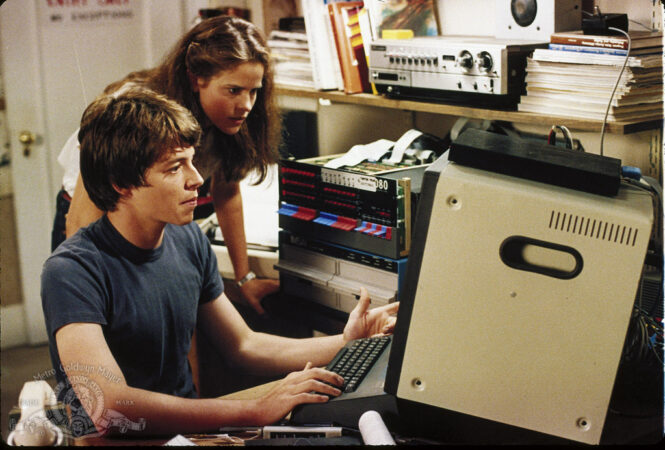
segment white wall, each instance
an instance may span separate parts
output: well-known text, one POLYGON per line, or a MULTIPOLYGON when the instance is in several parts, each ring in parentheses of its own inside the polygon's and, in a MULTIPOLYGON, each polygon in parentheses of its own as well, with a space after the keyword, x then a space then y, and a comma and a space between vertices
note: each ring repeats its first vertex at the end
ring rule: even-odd
MULTIPOLYGON (((442 34, 449 35, 466 35, 493 36, 495 27, 495 1, 511 4, 509 0, 437 0, 439 18, 442 34)), ((595 0, 602 13, 627 13, 629 19, 662 30, 662 6, 658 0, 595 0)), ((629 29, 642 29, 632 21, 629 25, 629 29)), ((549 0, 539 0, 539 2, 544 3, 549 0)))

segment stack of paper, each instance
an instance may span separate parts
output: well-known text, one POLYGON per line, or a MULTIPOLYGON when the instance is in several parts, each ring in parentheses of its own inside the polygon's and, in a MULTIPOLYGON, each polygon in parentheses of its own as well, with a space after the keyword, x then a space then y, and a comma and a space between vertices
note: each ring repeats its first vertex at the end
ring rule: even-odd
MULTIPOLYGON (((549 49, 536 49, 527 61, 526 94, 522 96, 518 107, 519 111, 558 115, 574 118, 603 120, 606 113, 609 121, 629 121, 663 119, 663 82, 662 45, 650 47, 652 52, 628 52, 627 41, 624 55, 612 54, 617 45, 623 45, 620 38, 613 36, 615 48, 601 46, 609 40, 597 40, 598 46, 591 46, 588 39, 575 50, 571 43, 566 50, 559 45, 551 45, 549 49)), ((557 38, 553 34, 552 43, 557 38)))
POLYGON ((288 31, 274 30, 269 34, 268 46, 270 47, 275 76, 275 80, 276 84, 313 88, 314 84, 310 55, 306 33, 288 31))

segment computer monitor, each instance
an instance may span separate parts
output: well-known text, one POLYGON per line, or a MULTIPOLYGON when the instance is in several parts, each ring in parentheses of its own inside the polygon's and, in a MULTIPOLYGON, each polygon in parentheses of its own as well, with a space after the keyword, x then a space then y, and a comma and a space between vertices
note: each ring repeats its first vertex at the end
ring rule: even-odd
POLYGON ((449 162, 447 152, 425 171, 399 312, 388 361, 369 378, 373 388, 350 399, 345 393, 325 404, 305 405, 293 412, 296 423, 333 422, 352 427, 358 416, 368 409, 378 409, 392 428, 453 442, 549 442, 549 438, 595 444, 600 440, 651 233, 653 218, 652 196, 645 190, 622 184, 616 196, 601 195, 449 162))
POLYGON ((386 377, 385 391, 412 405, 424 405, 579 442, 599 443, 640 279, 653 222, 652 197, 647 191, 623 184, 616 196, 603 196, 478 169, 440 160, 426 172, 412 250, 386 377))

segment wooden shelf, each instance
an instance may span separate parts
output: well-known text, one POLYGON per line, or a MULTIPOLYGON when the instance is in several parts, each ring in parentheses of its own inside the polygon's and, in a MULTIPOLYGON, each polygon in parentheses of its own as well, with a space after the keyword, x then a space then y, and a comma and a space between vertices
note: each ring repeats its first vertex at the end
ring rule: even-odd
MULTIPOLYGON (((572 130, 600 132, 602 127, 602 121, 562 117, 522 112, 469 107, 439 103, 387 98, 383 95, 361 94, 347 95, 340 91, 320 91, 312 89, 278 86, 276 90, 278 95, 320 99, 324 99, 338 103, 361 105, 418 112, 423 112, 481 119, 504 121, 525 124, 548 125, 563 125, 572 130)), ((606 132, 623 135, 641 131, 658 129, 663 126, 663 118, 653 120, 626 122, 608 122, 606 126, 606 132)))

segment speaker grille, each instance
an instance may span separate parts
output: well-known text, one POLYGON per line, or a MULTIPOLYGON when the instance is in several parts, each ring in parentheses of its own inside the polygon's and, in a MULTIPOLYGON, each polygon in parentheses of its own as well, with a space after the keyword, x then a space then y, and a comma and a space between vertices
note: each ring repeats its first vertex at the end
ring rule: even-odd
POLYGON ((624 225, 601 220, 590 217, 586 217, 559 211, 552 210, 548 228, 568 233, 585 236, 594 239, 630 246, 635 246, 638 233, 638 229, 624 225))

